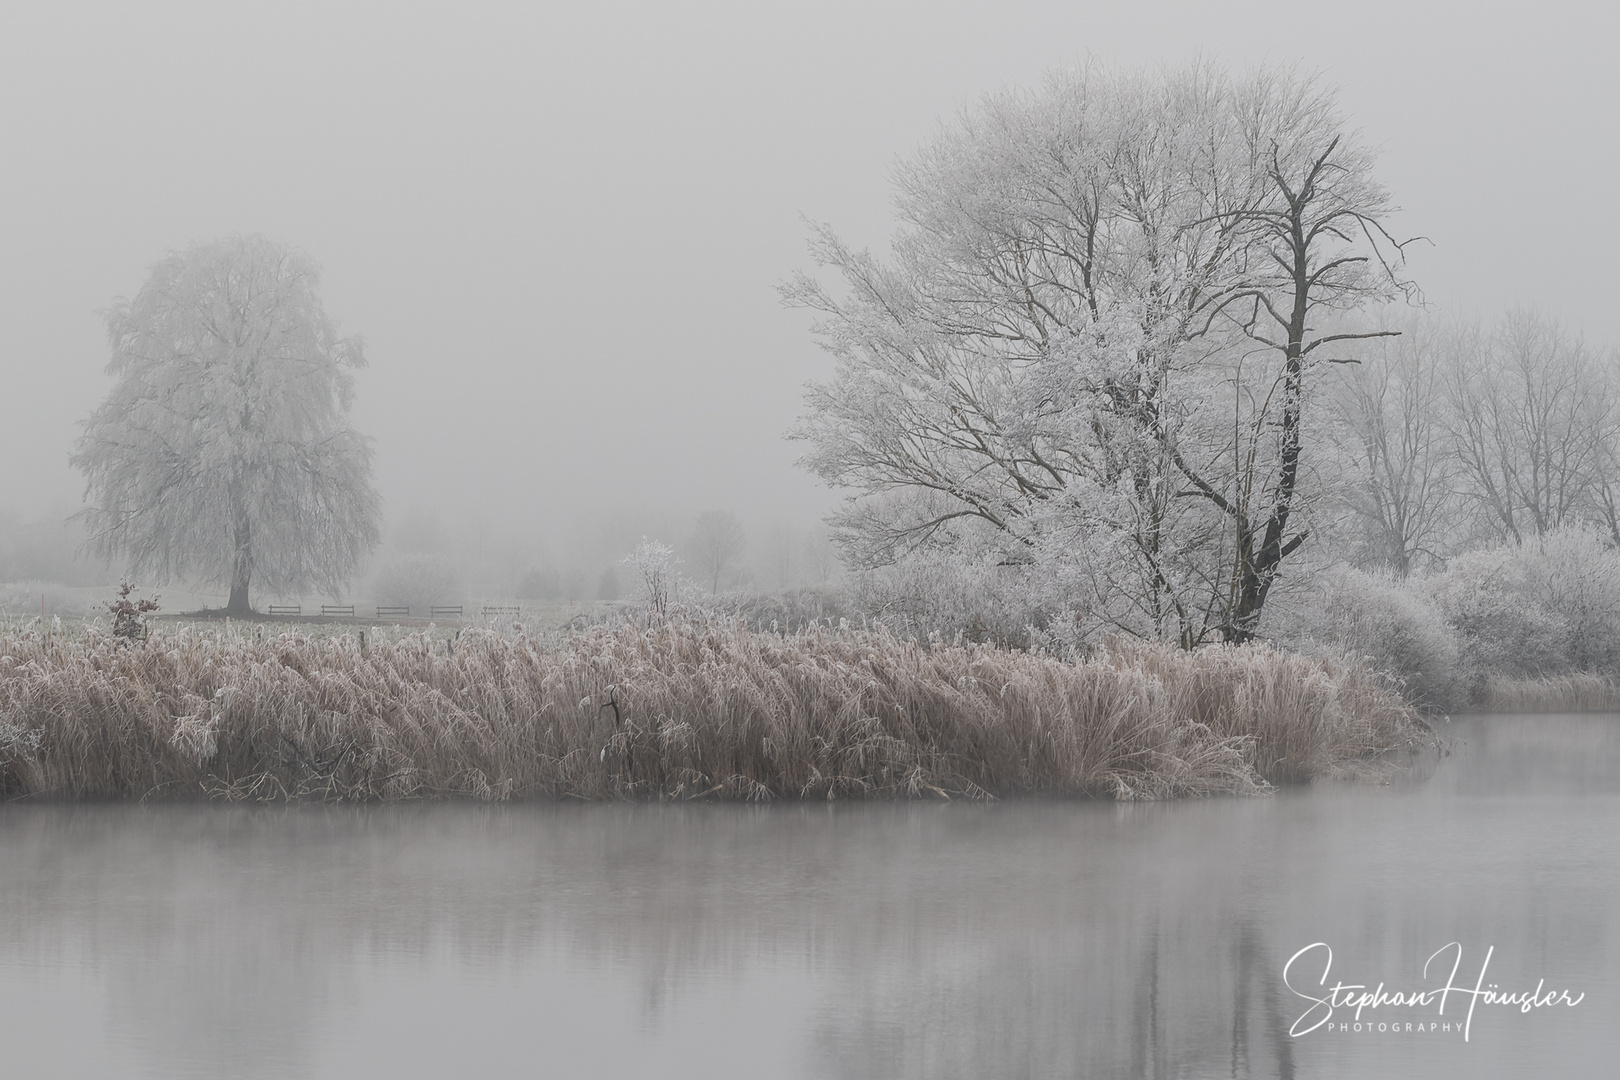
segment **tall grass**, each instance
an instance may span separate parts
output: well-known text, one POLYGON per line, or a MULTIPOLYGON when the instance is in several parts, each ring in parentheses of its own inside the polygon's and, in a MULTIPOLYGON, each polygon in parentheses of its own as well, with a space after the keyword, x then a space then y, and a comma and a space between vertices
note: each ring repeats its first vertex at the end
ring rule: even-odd
POLYGON ((158 628, 147 643, 126 644, 93 630, 73 639, 32 630, 0 634, 0 793, 7 797, 136 798, 204 795, 229 799, 319 798, 381 800, 432 796, 743 799, 1048 794, 1146 798, 1264 791, 1268 786, 1340 772, 1420 739, 1424 728, 1412 710, 1362 664, 1286 655, 1264 645, 1182 652, 1150 645, 1120 645, 1079 663, 985 646, 933 647, 875 632, 814 628, 788 635, 755 632, 732 621, 685 619, 591 627, 555 641, 475 630, 448 642, 417 634, 383 642, 287 633, 262 641, 186 627, 158 628))
POLYGON ((1590 672, 1522 679, 1491 678, 1486 683, 1481 703, 1485 711, 1517 713, 1556 712, 1620 712, 1620 679, 1590 672))

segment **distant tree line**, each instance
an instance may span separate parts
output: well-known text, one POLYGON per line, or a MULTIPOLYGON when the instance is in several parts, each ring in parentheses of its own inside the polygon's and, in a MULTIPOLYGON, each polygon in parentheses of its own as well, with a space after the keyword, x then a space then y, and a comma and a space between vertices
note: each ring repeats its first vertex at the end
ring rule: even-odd
POLYGON ((1488 324, 1418 314, 1403 321, 1401 335, 1362 351, 1360 364, 1346 367, 1331 394, 1332 438, 1345 471, 1336 479, 1353 520, 1349 558, 1363 565, 1387 567, 1400 576, 1436 567, 1462 551, 1508 542, 1517 544, 1576 526, 1596 530, 1620 546, 1620 360, 1613 351, 1595 348, 1538 312, 1517 309, 1488 324))

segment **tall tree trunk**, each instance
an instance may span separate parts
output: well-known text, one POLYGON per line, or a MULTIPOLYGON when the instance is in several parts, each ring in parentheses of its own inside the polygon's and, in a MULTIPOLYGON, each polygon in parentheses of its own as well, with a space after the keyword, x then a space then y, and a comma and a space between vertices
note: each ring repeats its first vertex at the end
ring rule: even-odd
POLYGON ((1267 596, 1283 561, 1305 541, 1305 533, 1284 539, 1298 486, 1299 460, 1302 443, 1305 339, 1311 299, 1310 243, 1304 219, 1311 188, 1308 182, 1297 197, 1290 194, 1288 218, 1293 290, 1292 306, 1287 324, 1282 379, 1283 406, 1281 420, 1278 474, 1269 489, 1271 508, 1259 536, 1245 521, 1238 520, 1236 603, 1228 618, 1224 639, 1240 645, 1255 638, 1267 596))
POLYGON ((253 566, 251 534, 251 524, 245 515, 238 515, 235 531, 235 545, 230 596, 225 610, 227 615, 242 616, 252 613, 249 603, 249 588, 253 566))

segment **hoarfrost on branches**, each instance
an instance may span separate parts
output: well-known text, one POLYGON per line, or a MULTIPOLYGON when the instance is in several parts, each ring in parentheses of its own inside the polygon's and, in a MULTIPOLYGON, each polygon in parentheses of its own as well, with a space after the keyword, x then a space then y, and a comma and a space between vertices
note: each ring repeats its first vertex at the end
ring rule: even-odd
POLYGON ((1036 571, 1052 584, 1059 607, 1084 606, 1115 627, 1192 644, 1216 636, 1239 642, 1252 636, 1283 561, 1301 547, 1301 448, 1316 371, 1334 343, 1380 333, 1333 328, 1339 315, 1409 290, 1396 274, 1401 250, 1382 224, 1394 207, 1371 175, 1373 156, 1347 131, 1328 91, 1289 72, 1267 70, 1241 80, 1202 65, 1158 75, 1116 74, 1094 67, 1059 72, 1037 91, 991 94, 899 169, 899 231, 888 262, 846 247, 828 227, 815 230, 813 257, 843 280, 840 293, 803 274, 783 289, 787 301, 821 313, 816 332, 838 362, 834 380, 811 388, 798 436, 810 444, 806 465, 854 494, 836 522, 845 551, 857 565, 875 568, 941 547, 1036 571))
POLYGON ((675 599, 678 586, 675 551, 669 545, 644 537, 634 550, 623 560, 637 571, 644 601, 652 611, 661 616, 667 615, 671 601, 675 599))
POLYGON ((365 363, 360 339, 340 336, 318 297, 318 270, 307 256, 261 237, 248 235, 195 246, 159 261, 135 299, 117 303, 107 316, 115 384, 106 401, 88 419, 71 460, 87 477, 92 550, 105 557, 126 557, 131 572, 156 577, 186 576, 230 586, 229 613, 248 612, 250 585, 290 594, 314 585, 335 596, 378 542, 379 499, 372 487, 370 442, 346 424, 354 386, 351 372, 365 363))
POLYGON ((1620 485, 1620 366, 1613 351, 1598 350, 1534 310, 1516 309, 1490 324, 1452 318, 1417 317, 1402 321, 1402 337, 1359 350, 1359 364, 1345 368, 1332 396, 1337 481, 1351 515, 1353 552, 1363 564, 1389 569, 1402 578, 1416 570, 1435 570, 1466 550, 1503 543, 1527 544, 1564 529, 1596 529, 1620 544, 1620 485))

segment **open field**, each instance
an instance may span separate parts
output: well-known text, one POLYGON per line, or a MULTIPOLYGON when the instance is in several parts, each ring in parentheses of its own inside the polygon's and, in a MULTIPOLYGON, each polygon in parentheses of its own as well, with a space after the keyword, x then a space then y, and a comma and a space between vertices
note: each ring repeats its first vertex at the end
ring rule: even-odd
MULTIPOLYGON (((538 627, 558 627, 582 615, 591 616, 627 606, 621 602, 518 599, 497 596, 455 601, 462 614, 433 616, 431 608, 418 605, 402 616, 397 608, 368 599, 345 598, 341 606, 353 608, 353 616, 321 616, 322 607, 338 607, 337 600, 304 597, 255 599, 256 612, 248 618, 230 620, 255 625, 279 624, 285 627, 316 628, 327 626, 403 626, 408 627, 521 624, 538 627), (284 611, 289 607, 298 609, 298 614, 272 614, 273 609, 284 611)), ((107 619, 106 603, 116 597, 117 586, 68 586, 34 582, 0 584, 0 628, 22 629, 38 618, 59 621, 70 630, 84 623, 107 619)), ((177 588, 160 590, 136 589, 136 596, 160 594, 161 608, 151 619, 160 624, 201 622, 212 626, 222 623, 223 596, 177 588)))
POLYGON ((453 795, 477 798, 815 798, 1041 794, 1143 798, 1265 791, 1269 786, 1362 769, 1388 751, 1418 746, 1427 731, 1412 709, 1361 664, 1287 655, 1262 646, 1197 651, 1126 643, 1080 664, 984 646, 930 648, 876 631, 816 629, 789 636, 752 632, 726 621, 679 617, 647 626, 624 621, 553 635, 468 628, 449 638, 401 630, 362 639, 359 633, 270 632, 267 626, 158 625, 145 643, 119 641, 93 625, 71 634, 40 626, 0 634, 0 789, 7 797, 122 798, 162 797, 392 799, 453 795))

